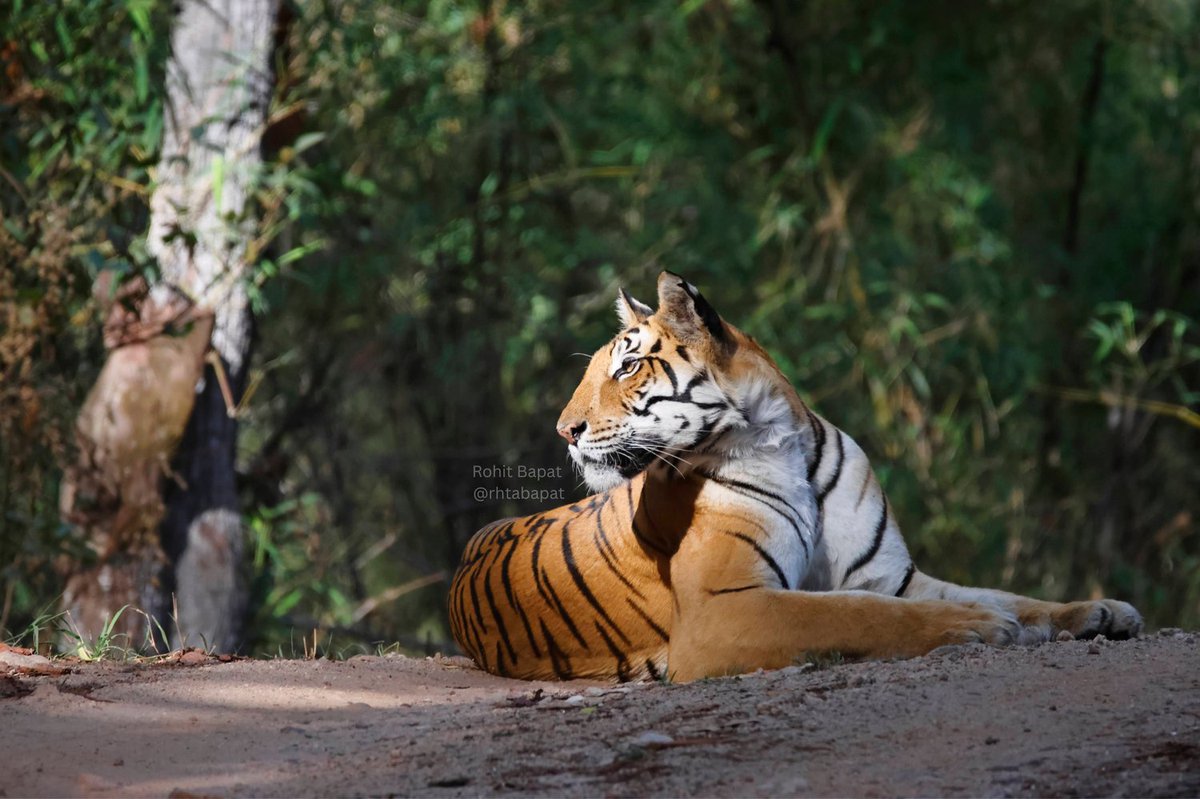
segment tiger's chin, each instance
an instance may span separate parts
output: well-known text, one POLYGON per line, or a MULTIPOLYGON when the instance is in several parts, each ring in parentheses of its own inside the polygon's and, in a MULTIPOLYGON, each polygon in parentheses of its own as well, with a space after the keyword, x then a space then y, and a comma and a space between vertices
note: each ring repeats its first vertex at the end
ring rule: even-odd
POLYGON ((572 446, 570 454, 579 468, 589 490, 596 493, 607 491, 634 477, 646 469, 656 456, 651 452, 647 452, 641 457, 624 456, 614 461, 589 457, 572 446))
POLYGON ((591 492, 602 493, 618 486, 630 478, 623 475, 619 469, 603 464, 585 464, 582 469, 584 481, 591 492))

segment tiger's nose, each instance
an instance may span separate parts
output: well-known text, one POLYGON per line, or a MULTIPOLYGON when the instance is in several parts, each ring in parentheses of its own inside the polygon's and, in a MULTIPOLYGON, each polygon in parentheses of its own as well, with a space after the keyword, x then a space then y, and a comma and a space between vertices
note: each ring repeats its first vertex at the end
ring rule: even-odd
POLYGON ((576 444, 579 437, 583 434, 586 429, 587 425, 586 421, 576 421, 559 424, 556 431, 571 445, 576 444))

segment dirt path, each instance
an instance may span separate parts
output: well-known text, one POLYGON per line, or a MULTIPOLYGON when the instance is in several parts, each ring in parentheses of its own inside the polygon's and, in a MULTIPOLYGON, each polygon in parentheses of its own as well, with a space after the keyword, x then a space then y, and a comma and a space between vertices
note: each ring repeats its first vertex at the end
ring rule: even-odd
POLYGON ((745 795, 1200 796, 1200 644, 1194 634, 1168 634, 1122 643, 1059 642, 1030 649, 959 648, 904 662, 807 667, 680 686, 523 683, 486 676, 461 659, 354 658, 348 661, 237 661, 229 663, 82 666, 63 676, 0 676, 0 796, 249 796, 410 795, 445 797, 504 794, 544 796, 745 795))

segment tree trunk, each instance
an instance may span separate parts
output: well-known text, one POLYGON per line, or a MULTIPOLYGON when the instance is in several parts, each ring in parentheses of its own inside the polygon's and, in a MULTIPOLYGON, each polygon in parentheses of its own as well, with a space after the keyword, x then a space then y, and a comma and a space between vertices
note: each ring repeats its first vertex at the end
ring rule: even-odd
MULTIPOLYGON (((271 89, 270 54, 278 0, 183 0, 172 33, 172 56, 167 70, 164 140, 151 207, 148 249, 158 258, 161 280, 155 285, 133 284, 120 289, 106 324, 106 343, 112 351, 82 410, 76 427, 79 456, 65 473, 61 501, 63 518, 75 527, 96 555, 96 563, 67 565, 64 604, 80 637, 95 640, 105 628, 128 636, 127 646, 140 647, 159 623, 173 646, 198 645, 225 652, 238 646, 245 593, 240 573, 243 545, 235 472, 237 426, 232 414, 244 383, 251 343, 251 325, 246 288, 247 248, 257 228, 247 201, 260 164, 260 146, 271 89), (210 345, 223 367, 218 375, 204 357, 210 345), (124 612, 117 626, 108 623, 127 605, 145 612, 124 612), (203 370, 203 390, 195 394, 203 370)), ((107 279, 97 282, 102 301, 112 296, 107 279)))
POLYGON ((240 577, 243 538, 235 474, 237 423, 231 414, 243 388, 251 345, 251 326, 245 282, 247 245, 256 229, 247 201, 260 161, 260 144, 271 90, 270 53, 278 0, 184 0, 175 24, 167 80, 167 114, 157 187, 151 202, 150 248, 158 258, 164 281, 179 286, 216 317, 211 344, 227 377, 227 395, 211 364, 173 467, 175 478, 167 488, 167 514, 162 526, 162 545, 173 567, 165 588, 174 593, 176 614, 167 628, 174 646, 201 645, 221 651, 235 649, 241 635, 245 583, 240 577))
POLYGON ((198 308, 179 295, 151 298, 142 279, 125 284, 113 295, 114 274, 104 272, 94 286, 96 298, 107 307, 103 341, 110 353, 85 401, 75 425, 76 461, 66 467, 60 497, 60 514, 91 550, 95 562, 67 561, 62 605, 68 627, 82 642, 65 635, 59 645, 92 644, 105 632, 125 637, 112 643, 134 648, 143 646, 154 629, 150 621, 166 614, 164 570, 167 564, 159 544, 158 528, 164 511, 160 488, 169 459, 183 433, 192 408, 213 324, 212 313, 198 308))

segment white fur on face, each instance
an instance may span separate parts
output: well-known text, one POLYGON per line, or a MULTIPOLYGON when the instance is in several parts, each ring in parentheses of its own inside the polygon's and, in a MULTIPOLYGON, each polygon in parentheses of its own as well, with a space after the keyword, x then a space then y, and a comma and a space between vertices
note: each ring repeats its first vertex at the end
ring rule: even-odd
POLYGON ((581 472, 585 483, 590 491, 597 493, 605 492, 623 483, 627 478, 622 475, 620 471, 615 468, 598 464, 581 462, 577 447, 571 446, 572 456, 581 472))

